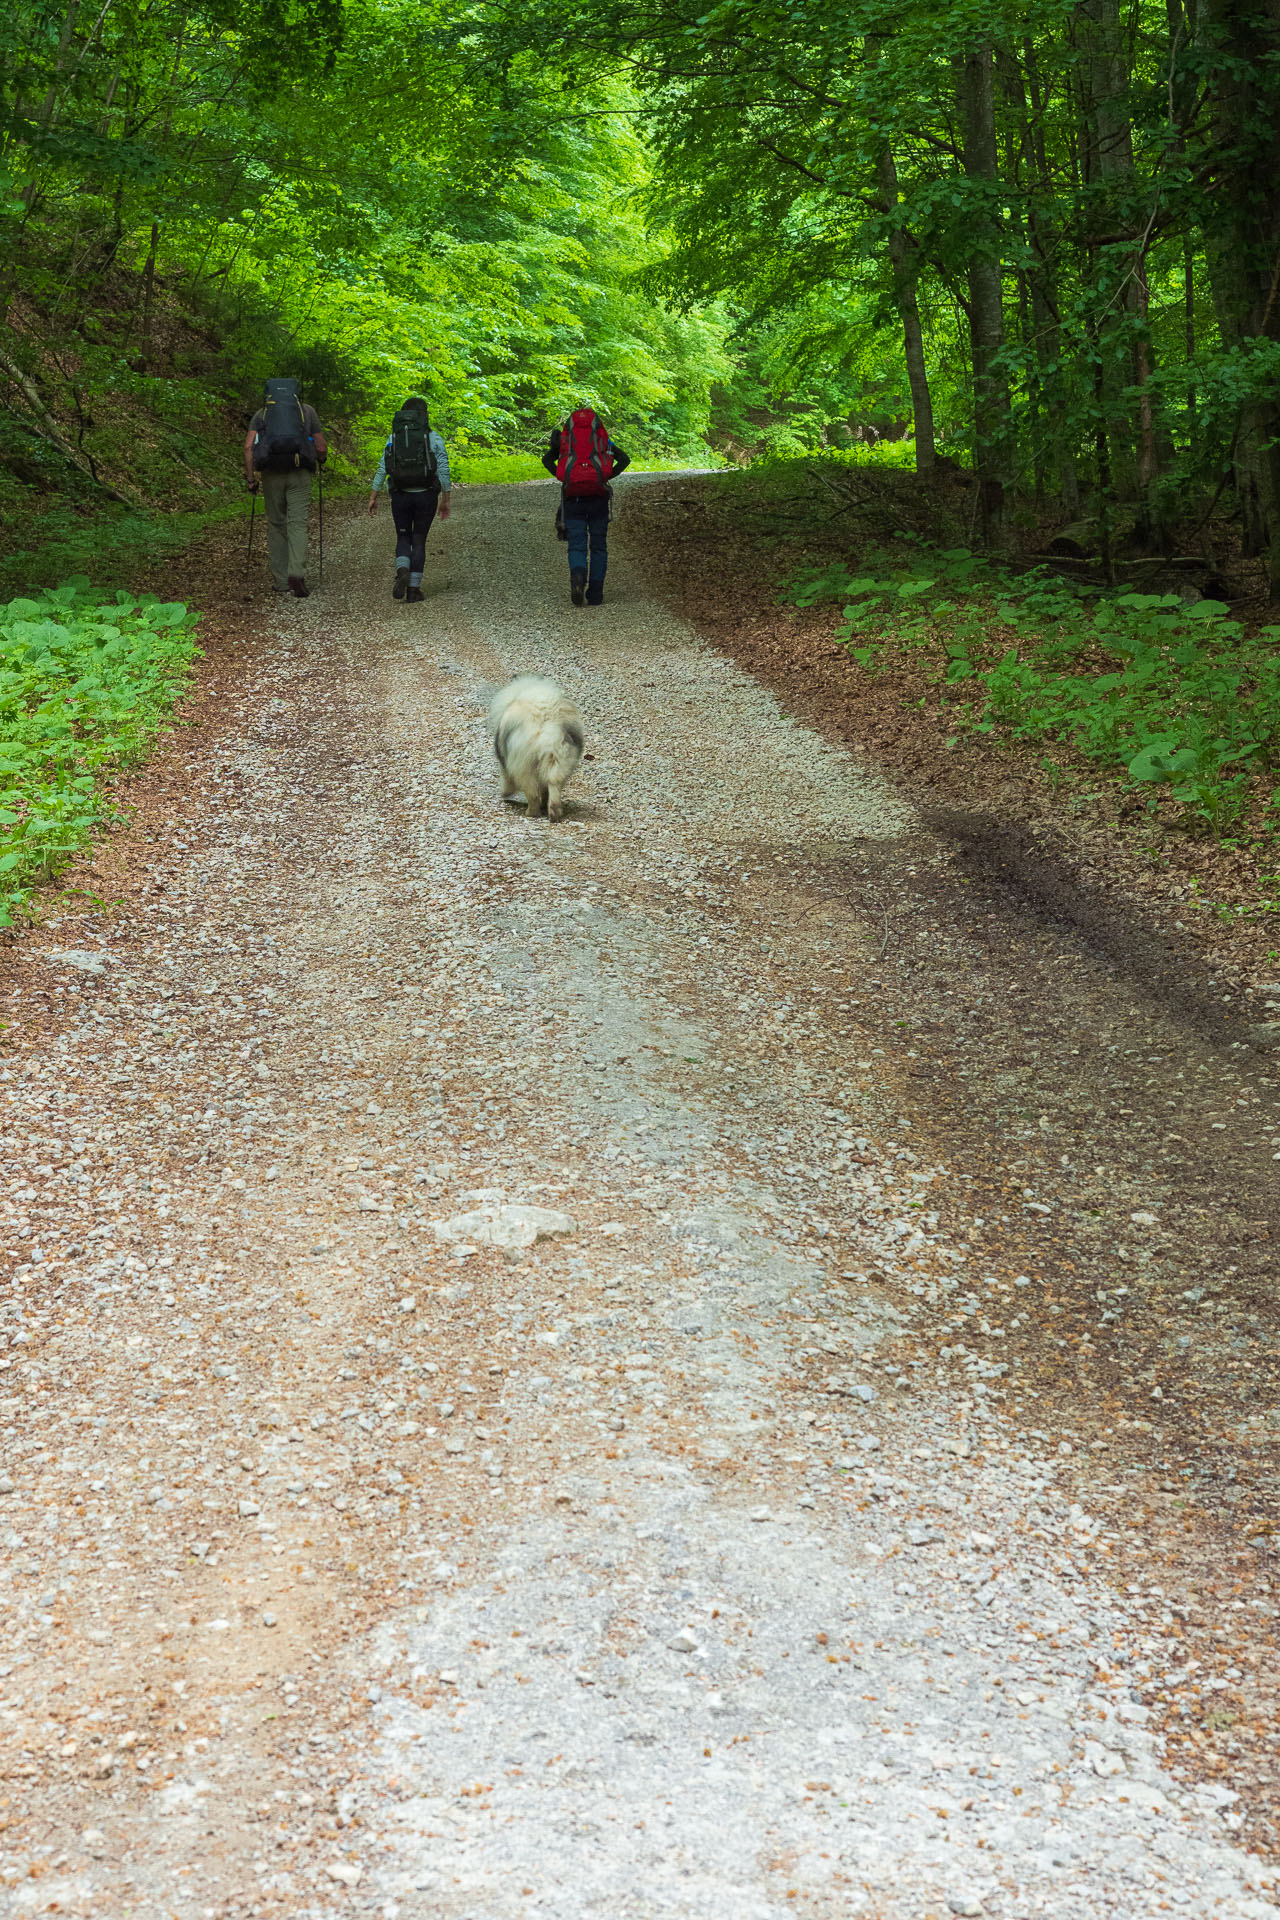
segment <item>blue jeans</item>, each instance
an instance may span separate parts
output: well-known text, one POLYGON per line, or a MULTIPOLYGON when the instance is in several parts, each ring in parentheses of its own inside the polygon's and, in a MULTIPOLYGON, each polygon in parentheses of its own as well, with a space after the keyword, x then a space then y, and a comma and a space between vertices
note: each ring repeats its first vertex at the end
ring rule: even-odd
POLYGON ((569 570, 587 572, 587 600, 589 604, 601 604, 603 597, 603 586, 607 565, 607 538, 609 503, 603 496, 577 499, 565 498, 563 505, 563 521, 567 537, 569 570))
POLYGON ((390 496, 392 514, 397 536, 396 547, 396 567, 409 569, 409 583, 413 588, 420 585, 424 565, 427 534, 436 512, 439 496, 437 491, 393 492, 390 496))

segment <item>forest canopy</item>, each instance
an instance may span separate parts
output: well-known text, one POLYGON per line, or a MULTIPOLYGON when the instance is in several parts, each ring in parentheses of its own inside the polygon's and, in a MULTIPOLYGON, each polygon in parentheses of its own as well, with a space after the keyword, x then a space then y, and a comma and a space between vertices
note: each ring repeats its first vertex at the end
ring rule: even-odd
POLYGON ((1044 6, 894 4, 869 0, 599 0, 407 5, 401 0, 17 0, 4 17, 0 375, 13 408, 38 429, 50 379, 83 393, 156 380, 164 300, 177 298, 223 340, 226 377, 247 393, 286 356, 314 394, 372 426, 410 385, 426 384, 463 444, 527 447, 570 400, 591 399, 651 451, 784 450, 908 432, 922 474, 943 454, 976 470, 976 526, 991 547, 1008 546, 1022 517, 1045 508, 1162 553, 1226 506, 1237 511, 1244 552, 1267 555, 1272 592, 1280 595, 1280 11, 1277 0, 1048 0, 1044 6), (49 341, 66 340, 61 369, 49 366, 49 341))
POLYGON ((497 82, 452 45, 455 24, 418 5, 258 0, 189 5, 180 0, 112 0, 53 7, 23 2, 4 19, 3 223, 1 372, 43 379, 41 344, 65 334, 72 382, 87 391, 145 386, 163 365, 164 293, 217 332, 230 383, 248 398, 283 356, 320 404, 381 421, 409 387, 426 386, 461 443, 514 446, 581 394, 637 428, 655 448, 696 449, 707 425, 711 384, 729 372, 719 317, 678 309, 645 289, 642 277, 662 251, 647 225, 648 161, 623 84, 603 76, 567 113, 560 82, 535 60, 515 61, 497 82))

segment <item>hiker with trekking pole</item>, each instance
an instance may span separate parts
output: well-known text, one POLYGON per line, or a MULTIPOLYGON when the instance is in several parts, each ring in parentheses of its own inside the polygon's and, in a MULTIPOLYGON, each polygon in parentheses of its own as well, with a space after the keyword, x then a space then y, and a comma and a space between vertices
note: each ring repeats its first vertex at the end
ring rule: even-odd
POLYGON ((607 531, 612 509, 612 482, 630 463, 630 457, 613 443, 601 418, 590 406, 579 406, 552 432, 547 453, 542 456, 542 465, 561 482, 562 494, 556 530, 567 542, 572 605, 601 605, 607 562, 607 531))
POLYGON ((428 533, 438 509, 441 521, 449 519, 451 484, 447 446, 441 434, 431 427, 427 401, 416 394, 409 397, 393 417, 391 431, 371 483, 368 511, 372 516, 377 510, 380 489, 389 490, 396 538, 393 598, 413 604, 423 602, 421 586, 428 533))
MULTIPOLYGON (((244 443, 245 483, 253 496, 262 490, 267 528, 267 552, 274 590, 280 594, 291 593, 299 599, 309 597, 306 575, 309 507, 314 477, 319 475, 327 455, 327 440, 314 409, 300 399, 297 380, 279 377, 265 382, 263 404, 250 420, 244 443)), ((256 497, 252 508, 246 567, 252 548, 256 497)))

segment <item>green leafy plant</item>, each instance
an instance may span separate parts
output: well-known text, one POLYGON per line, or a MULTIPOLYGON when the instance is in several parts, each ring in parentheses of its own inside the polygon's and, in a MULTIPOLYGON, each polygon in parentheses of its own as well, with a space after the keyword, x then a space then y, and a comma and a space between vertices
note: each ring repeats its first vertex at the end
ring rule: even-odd
POLYGON ((36 596, 19 598, 0 607, 0 925, 9 925, 29 907, 34 888, 55 874, 113 810, 106 783, 112 772, 141 759, 165 724, 188 681, 197 650, 194 637, 196 618, 184 605, 119 593, 111 600, 94 592, 81 577, 36 596))
POLYGON ((1207 600, 1188 606, 1177 595, 1129 593, 1108 596, 1080 589, 1041 568, 1021 575, 989 565, 966 548, 929 553, 907 566, 889 564, 856 575, 842 565, 807 570, 792 582, 786 598, 806 606, 833 599, 843 602, 839 638, 862 664, 883 666, 892 651, 921 650, 948 703, 964 696, 953 715, 959 728, 1023 740, 1059 740, 1122 774, 1130 787, 1173 799, 1183 818, 1220 836, 1236 831, 1280 762, 1280 627, 1248 634, 1222 604, 1207 600))

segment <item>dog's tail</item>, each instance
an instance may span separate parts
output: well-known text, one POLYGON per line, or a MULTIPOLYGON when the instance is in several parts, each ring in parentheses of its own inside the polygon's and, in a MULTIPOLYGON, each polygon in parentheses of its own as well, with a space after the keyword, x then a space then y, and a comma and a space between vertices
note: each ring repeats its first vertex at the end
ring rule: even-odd
POLYGON ((545 788, 562 786, 573 774, 582 759, 584 739, 581 727, 574 721, 546 722, 538 731, 531 755, 537 770, 540 784, 545 788))
POLYGON ((563 788, 579 764, 583 749, 583 733, 576 720, 548 722, 541 728, 534 746, 533 757, 538 779, 540 803, 549 820, 558 822, 563 816, 563 788))

